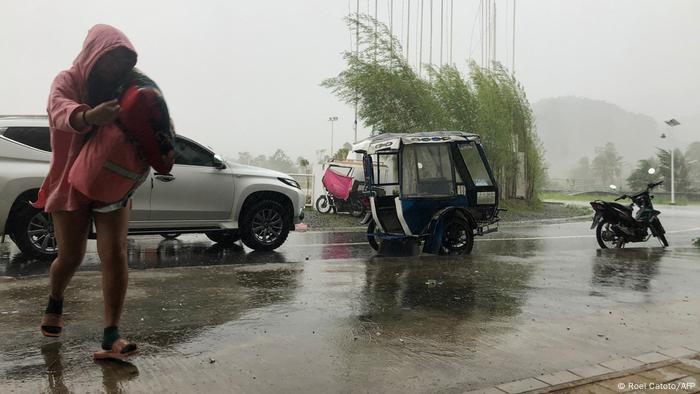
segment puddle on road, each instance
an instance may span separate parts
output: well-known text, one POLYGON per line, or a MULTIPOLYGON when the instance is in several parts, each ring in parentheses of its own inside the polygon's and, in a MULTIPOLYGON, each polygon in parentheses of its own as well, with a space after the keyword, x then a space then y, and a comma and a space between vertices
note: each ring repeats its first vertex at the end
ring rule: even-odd
POLYGON ((621 289, 627 289, 642 292, 651 290, 651 281, 658 274, 660 262, 664 255, 670 252, 661 248, 641 248, 621 250, 612 249, 604 250, 598 250, 592 260, 593 271, 592 282, 594 288, 602 288, 611 287, 621 289))
MULTIPOLYGON (((478 243, 472 256, 452 257, 375 257, 366 246, 333 244, 311 250, 295 246, 272 253, 250 253, 237 246, 225 248, 207 242, 170 240, 130 243, 130 284, 123 324, 125 334, 143 346, 144 355, 126 365, 94 364, 89 356, 98 343, 101 330, 101 291, 96 256, 89 257, 86 271, 75 276, 66 295, 66 336, 58 341, 41 338, 36 329, 46 297, 48 263, 6 259, 5 274, 17 277, 0 279, 0 336, 9 340, 0 343, 0 378, 7 387, 30 391, 150 391, 181 390, 196 382, 199 389, 273 392, 284 386, 291 391, 375 390, 380 391, 432 391, 503 379, 503 369, 516 378, 580 365, 580 359, 599 360, 614 354, 639 354, 650 349, 640 338, 654 338, 656 345, 671 347, 673 341, 690 341, 689 328, 700 324, 700 318, 692 308, 700 298, 692 279, 699 250, 632 249, 607 251, 567 248, 578 240, 551 243, 541 240, 478 243), (305 259, 309 254, 329 260, 305 259)), ((353 237, 332 237, 323 240, 354 241, 353 237)), ((0 248, 0 259, 8 258, 0 248)))

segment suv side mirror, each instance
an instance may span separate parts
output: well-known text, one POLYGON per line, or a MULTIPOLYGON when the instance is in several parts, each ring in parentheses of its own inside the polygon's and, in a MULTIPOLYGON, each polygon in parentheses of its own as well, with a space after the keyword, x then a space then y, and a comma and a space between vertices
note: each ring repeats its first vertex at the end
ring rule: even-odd
POLYGON ((221 170, 226 168, 226 166, 222 158, 222 157, 217 154, 215 154, 213 158, 213 161, 214 167, 221 170))

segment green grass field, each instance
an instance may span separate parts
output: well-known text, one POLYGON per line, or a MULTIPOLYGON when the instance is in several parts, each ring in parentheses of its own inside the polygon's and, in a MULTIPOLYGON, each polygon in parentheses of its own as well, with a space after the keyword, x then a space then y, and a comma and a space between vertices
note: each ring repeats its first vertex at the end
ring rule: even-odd
MULTIPOLYGON (((574 195, 570 195, 563 193, 547 192, 540 194, 540 199, 543 200, 576 201, 581 201, 588 202, 599 199, 606 201, 613 201, 617 196, 610 194, 595 194, 597 193, 574 195)), ((676 199, 676 205, 700 205, 700 201, 689 201, 686 199, 676 199)), ((656 196, 653 201, 656 204, 670 204, 670 198, 656 196)), ((629 199, 625 201, 629 201, 629 199)))
POLYGON ((531 201, 521 200, 506 200, 500 202, 499 207, 509 210, 499 215, 506 221, 536 220, 575 217, 589 214, 593 211, 587 207, 569 205, 549 204, 544 203, 540 200, 531 201))

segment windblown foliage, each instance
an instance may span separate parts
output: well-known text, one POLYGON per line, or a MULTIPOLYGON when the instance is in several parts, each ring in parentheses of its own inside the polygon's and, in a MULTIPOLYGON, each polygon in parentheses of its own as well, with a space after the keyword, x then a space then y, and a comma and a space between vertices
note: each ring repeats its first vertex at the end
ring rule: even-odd
POLYGON ((480 134, 500 186, 503 198, 515 198, 519 180, 524 184, 524 193, 527 199, 534 198, 545 177, 542 146, 536 134, 531 108, 522 85, 499 63, 495 63, 489 68, 480 67, 472 61, 469 76, 462 75, 454 65, 445 65, 441 67, 425 66, 427 78, 421 78, 402 55, 401 45, 385 25, 366 15, 361 15, 359 19, 347 18, 348 25, 353 30, 359 25, 360 52, 349 51, 344 54, 348 67, 336 77, 325 80, 321 85, 330 89, 347 104, 358 104, 358 115, 364 125, 377 133, 458 130, 480 134))
MULTIPOLYGON (((690 171, 688 163, 684 154, 680 149, 676 148, 673 155, 674 169, 675 192, 688 192, 692 191, 689 175, 690 171)), ((657 149, 657 159, 659 164, 658 169, 660 175, 664 182, 663 188, 667 191, 671 191, 671 150, 657 149)))
POLYGON ((615 146, 613 143, 608 142, 604 147, 596 147, 596 154, 591 167, 594 177, 605 185, 613 184, 621 176, 622 170, 622 156, 619 155, 615 146))
POLYGON ((627 179, 627 183, 629 186, 630 190, 635 192, 644 190, 648 184, 657 182, 661 179, 661 175, 658 171, 653 174, 648 173, 649 169, 653 168, 655 169, 659 166, 656 158, 652 157, 648 159, 639 160, 637 167, 630 175, 627 179))

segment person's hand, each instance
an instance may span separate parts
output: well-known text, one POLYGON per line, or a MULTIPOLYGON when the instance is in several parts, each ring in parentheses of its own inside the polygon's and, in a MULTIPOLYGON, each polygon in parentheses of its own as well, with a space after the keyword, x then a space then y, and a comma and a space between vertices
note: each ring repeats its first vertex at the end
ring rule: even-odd
POLYGON ((100 104, 94 108, 86 111, 84 117, 87 122, 92 125, 104 126, 114 121, 119 116, 120 106, 115 98, 114 100, 107 101, 100 104))

